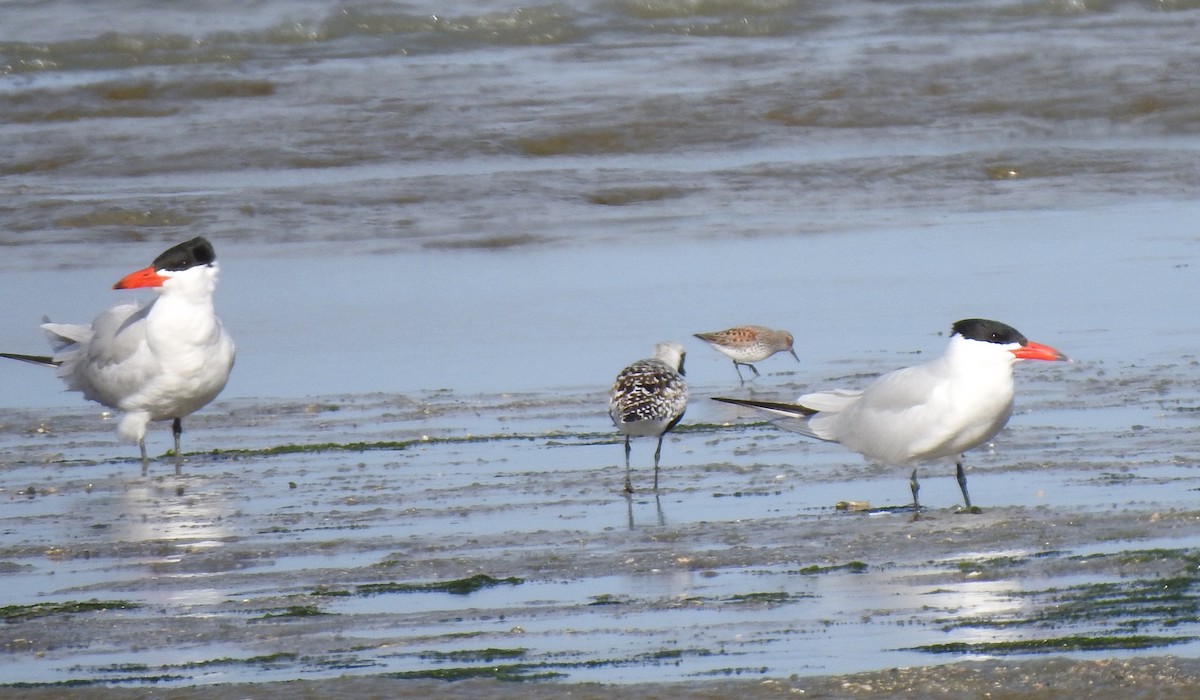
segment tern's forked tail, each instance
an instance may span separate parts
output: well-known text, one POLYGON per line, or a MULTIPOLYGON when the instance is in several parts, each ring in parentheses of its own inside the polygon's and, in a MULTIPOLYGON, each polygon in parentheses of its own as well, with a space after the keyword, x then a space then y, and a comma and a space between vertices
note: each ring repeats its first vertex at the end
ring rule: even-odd
POLYGON ((830 438, 817 434, 809 424, 809 419, 821 411, 799 404, 738 399, 719 397, 711 397, 717 401, 757 409, 773 415, 772 422, 780 428, 801 434, 807 437, 830 442, 830 438))
POLYGON ((818 412, 817 410, 798 404, 727 398, 723 397, 711 397, 716 401, 764 410, 787 418, 802 418, 810 416, 818 412))
POLYGON ((48 356, 31 355, 12 353, 0 353, 0 357, 8 358, 42 366, 55 367, 61 365, 61 361, 55 361, 52 357, 48 356))

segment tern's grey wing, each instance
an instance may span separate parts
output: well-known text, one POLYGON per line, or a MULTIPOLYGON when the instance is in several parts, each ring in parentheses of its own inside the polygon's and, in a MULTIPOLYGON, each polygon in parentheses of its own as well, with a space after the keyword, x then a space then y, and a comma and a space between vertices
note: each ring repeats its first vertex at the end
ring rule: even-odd
POLYGON ((156 362, 146 346, 145 317, 150 307, 137 304, 119 304, 98 315, 91 326, 49 323, 42 324, 54 349, 54 360, 61 363, 58 373, 70 389, 82 391, 85 397, 113 408, 121 408, 120 401, 136 393, 156 370, 156 362))
POLYGON ((907 464, 946 456, 954 452, 957 438, 962 433, 964 417, 955 412, 952 378, 938 361, 890 372, 869 385, 858 399, 841 411, 824 415, 813 421, 815 430, 828 434, 842 444, 872 460, 890 464, 907 464))

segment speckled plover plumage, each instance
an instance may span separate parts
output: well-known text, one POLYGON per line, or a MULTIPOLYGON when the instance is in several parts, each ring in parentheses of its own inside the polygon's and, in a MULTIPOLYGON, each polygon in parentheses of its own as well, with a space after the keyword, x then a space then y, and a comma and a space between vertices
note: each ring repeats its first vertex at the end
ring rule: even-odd
POLYGON ((794 339, 791 333, 756 325, 743 325, 716 332, 694 334, 696 337, 710 344, 713 348, 731 359, 742 383, 744 379, 741 374, 739 364, 750 368, 756 378, 761 375, 752 363, 759 362, 779 352, 787 351, 800 361, 793 348, 794 339))
POLYGON ((683 346, 674 342, 663 342, 656 345, 654 357, 634 362, 619 373, 610 393, 609 413, 616 427, 625 437, 626 493, 633 493, 630 475, 630 438, 642 436, 658 438, 654 459, 654 490, 658 490, 658 476, 663 436, 679 422, 685 411, 688 398, 688 390, 684 375, 684 360, 686 352, 683 346))

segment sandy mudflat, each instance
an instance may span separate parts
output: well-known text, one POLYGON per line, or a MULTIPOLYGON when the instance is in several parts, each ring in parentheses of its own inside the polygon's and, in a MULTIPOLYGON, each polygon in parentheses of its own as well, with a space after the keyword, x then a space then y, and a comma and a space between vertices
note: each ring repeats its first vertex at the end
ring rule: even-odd
MULTIPOLYGON (((627 697, 830 696, 937 696, 991 688, 995 697, 1061 697, 1063 692, 1106 688, 1131 697, 1182 697, 1197 681, 1196 655, 1200 472, 1177 448, 1199 402, 1196 382, 1178 380, 1178 367, 1100 367, 1076 362, 1023 376, 1021 411, 993 446, 969 457, 972 495, 984 512, 960 515, 951 467, 923 469, 924 517, 915 523, 902 507, 909 500, 905 474, 864 464, 833 446, 814 445, 698 395, 683 429, 664 446, 663 491, 621 495, 621 449, 599 411, 599 393, 353 395, 303 402, 226 401, 190 420, 184 476, 175 478, 168 459, 157 460, 147 478, 94 411, 40 409, 8 414, 0 434, 5 452, 0 582, 7 588, 0 683, 38 686, 20 692, 31 697, 117 697, 383 697, 472 695, 602 697, 616 683, 627 697), (848 499, 872 504, 869 512, 840 512, 834 504, 848 499)), ((636 443, 634 484, 648 488, 651 443, 636 443)))
POLYGON ((601 684, 523 683, 471 680, 456 682, 398 680, 374 677, 349 677, 320 681, 293 681, 248 685, 230 685, 177 689, 94 688, 69 690, 6 690, 6 697, 28 700, 48 698, 161 698, 175 700, 230 698, 319 700, 390 698, 572 698, 578 700, 602 700, 615 696, 648 700, 673 698, 722 699, 734 697, 753 698, 939 698, 1054 699, 1114 693, 1123 698, 1192 699, 1200 682, 1200 663, 1193 659, 1163 658, 1124 660, 1077 661, 1057 658, 1014 662, 984 661, 830 677, 626 685, 618 687, 601 684))

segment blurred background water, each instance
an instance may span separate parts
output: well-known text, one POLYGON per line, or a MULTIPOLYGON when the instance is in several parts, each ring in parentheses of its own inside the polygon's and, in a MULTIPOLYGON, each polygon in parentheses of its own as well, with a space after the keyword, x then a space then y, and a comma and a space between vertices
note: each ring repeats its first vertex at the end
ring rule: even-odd
MULTIPOLYGON (((1200 36, 1199 2, 1018 0, 807 3, 778 0, 619 0, 428 2, 56 2, 0 1, 0 349, 41 353, 40 317, 80 323, 128 293, 106 291, 115 280, 178 241, 200 233, 213 240, 223 267, 218 309, 239 342, 239 360, 225 398, 436 389, 491 392, 604 387, 621 367, 666 338, 689 342, 693 383, 727 388, 733 368, 689 335, 747 322, 783 327, 796 333, 802 366, 776 357, 763 368, 817 377, 884 351, 881 370, 939 350, 951 322, 965 316, 994 316, 1076 357, 1130 362, 1187 357, 1200 339, 1192 304, 1199 226, 1200 36)), ((11 406, 72 405, 51 374, 16 365, 3 368, 0 401, 11 406)))

